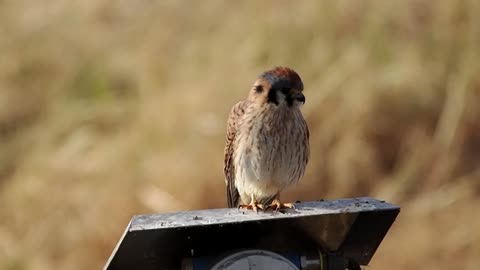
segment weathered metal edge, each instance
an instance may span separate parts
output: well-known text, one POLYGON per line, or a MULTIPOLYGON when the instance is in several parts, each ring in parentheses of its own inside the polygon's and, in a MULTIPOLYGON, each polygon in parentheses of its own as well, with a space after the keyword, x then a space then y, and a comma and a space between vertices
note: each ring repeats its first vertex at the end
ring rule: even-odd
POLYGON ((255 213, 252 211, 239 210, 234 208, 226 208, 206 209, 153 214, 135 215, 131 220, 128 227, 128 231, 138 231, 171 228, 189 227, 194 226, 237 223, 242 222, 253 222, 257 221, 301 217, 329 214, 344 213, 356 213, 368 211, 389 210, 400 210, 399 206, 384 201, 369 197, 360 197, 356 198, 346 198, 331 200, 325 200, 301 202, 296 204, 296 209, 292 211, 288 210, 286 213, 262 212, 255 213))
POLYGON ((110 265, 112 261, 120 247, 125 237, 130 230, 131 225, 133 220, 133 218, 132 218, 127 225, 117 243, 111 253, 104 266, 103 270, 107 270, 110 265))

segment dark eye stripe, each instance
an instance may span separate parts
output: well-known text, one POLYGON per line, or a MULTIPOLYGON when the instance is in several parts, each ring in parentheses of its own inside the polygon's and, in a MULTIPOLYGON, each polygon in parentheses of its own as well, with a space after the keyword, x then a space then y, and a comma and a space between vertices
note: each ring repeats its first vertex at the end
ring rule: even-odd
POLYGON ((270 89, 270 91, 268 91, 268 101, 269 103, 273 103, 277 105, 279 104, 277 98, 276 91, 274 89, 270 89))

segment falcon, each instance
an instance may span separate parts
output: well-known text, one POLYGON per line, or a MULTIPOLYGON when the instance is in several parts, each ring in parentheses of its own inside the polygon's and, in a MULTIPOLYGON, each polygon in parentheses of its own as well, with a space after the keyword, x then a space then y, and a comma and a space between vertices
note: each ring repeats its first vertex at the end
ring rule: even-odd
POLYGON ((243 208, 258 211, 257 209, 265 210, 271 208, 276 211, 286 208, 294 208, 294 203, 281 203, 279 194, 288 187, 299 182, 304 174, 310 156, 309 143, 309 130, 306 122, 302 114, 301 109, 305 102, 305 97, 303 93, 304 86, 302 80, 296 71, 287 67, 273 67, 272 69, 265 71, 257 77, 249 91, 246 99, 233 105, 228 116, 226 130, 226 140, 224 150, 224 170, 227 198, 227 204, 229 208, 243 208))

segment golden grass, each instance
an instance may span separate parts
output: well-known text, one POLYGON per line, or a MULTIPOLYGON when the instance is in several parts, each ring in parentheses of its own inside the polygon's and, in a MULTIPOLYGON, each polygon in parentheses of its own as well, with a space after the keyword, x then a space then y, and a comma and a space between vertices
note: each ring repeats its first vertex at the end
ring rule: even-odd
POLYGON ((307 98, 305 112, 312 134, 312 161, 302 182, 284 195, 286 199, 301 200, 355 196, 372 196, 400 204, 402 212, 372 261, 371 269, 476 269, 480 263, 480 220, 474 214, 480 203, 480 108, 480 3, 474 0, 466 1, 316 1, 302 2, 274 1, 231 3, 216 1, 75 1, 55 0, 44 2, 19 0, 0 2, 0 219, 0 269, 97 269, 103 266, 132 215, 139 214, 226 206, 222 170, 225 121, 231 105, 245 96, 255 77, 262 71, 275 65, 287 65, 297 70, 304 80, 307 98))

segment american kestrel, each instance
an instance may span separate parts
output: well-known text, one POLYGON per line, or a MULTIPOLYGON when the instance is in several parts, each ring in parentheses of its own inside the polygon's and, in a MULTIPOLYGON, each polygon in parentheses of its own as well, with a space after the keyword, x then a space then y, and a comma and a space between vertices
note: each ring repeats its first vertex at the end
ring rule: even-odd
POLYGON ((294 208, 293 203, 280 203, 280 192, 292 184, 297 183, 304 173, 309 159, 309 130, 306 122, 301 112, 301 108, 305 102, 302 79, 295 71, 287 67, 275 67, 262 73, 255 81, 248 94, 246 99, 237 103, 232 107, 227 120, 226 141, 224 152, 224 171, 227 190, 227 201, 228 207, 234 207, 252 209, 256 212, 258 208, 262 210, 272 208, 276 211, 282 208, 294 208))

